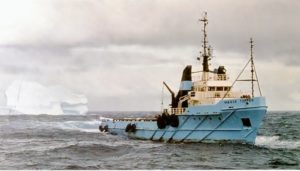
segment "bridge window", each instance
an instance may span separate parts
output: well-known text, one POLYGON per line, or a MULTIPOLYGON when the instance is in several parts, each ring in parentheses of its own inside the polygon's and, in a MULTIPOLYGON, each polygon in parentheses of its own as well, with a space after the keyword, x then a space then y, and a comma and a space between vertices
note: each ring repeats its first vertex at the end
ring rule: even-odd
POLYGON ((208 87, 208 91, 215 91, 215 87, 208 87))
POLYGON ((230 87, 224 87, 224 91, 230 91, 230 87))
POLYGON ((217 89, 215 90, 219 91, 223 91, 223 87, 217 87, 217 89))

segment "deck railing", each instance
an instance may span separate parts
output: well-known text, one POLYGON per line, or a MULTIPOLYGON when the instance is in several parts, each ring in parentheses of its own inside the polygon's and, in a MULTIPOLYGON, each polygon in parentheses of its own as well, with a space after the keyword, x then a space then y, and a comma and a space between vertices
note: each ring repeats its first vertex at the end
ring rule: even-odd
MULTIPOLYGON (((211 80, 219 81, 220 80, 227 80, 230 78, 225 74, 212 74, 214 75, 209 75, 208 80, 208 81, 211 80)), ((201 74, 199 73, 192 75, 192 80, 195 81, 202 81, 202 72, 201 74)))
POLYGON ((186 108, 171 108, 171 112, 169 113, 178 115, 184 113, 186 108))
POLYGON ((229 78, 225 75, 227 74, 215 74, 214 80, 226 80, 229 78))

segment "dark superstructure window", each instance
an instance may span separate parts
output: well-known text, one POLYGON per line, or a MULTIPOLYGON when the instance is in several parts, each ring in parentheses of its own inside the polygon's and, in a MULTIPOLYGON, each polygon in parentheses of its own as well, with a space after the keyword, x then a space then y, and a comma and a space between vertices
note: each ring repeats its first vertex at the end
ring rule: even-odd
POLYGON ((217 91, 223 91, 223 87, 217 87, 217 91))
POLYGON ((224 91, 230 91, 230 87, 224 87, 224 91))
POLYGON ((215 87, 208 87, 208 91, 215 91, 215 87))
POLYGON ((242 118, 241 121, 242 119, 243 126, 247 127, 251 127, 251 123, 249 118, 242 118))
POLYGON ((193 90, 191 93, 191 97, 194 97, 195 96, 195 92, 193 90))

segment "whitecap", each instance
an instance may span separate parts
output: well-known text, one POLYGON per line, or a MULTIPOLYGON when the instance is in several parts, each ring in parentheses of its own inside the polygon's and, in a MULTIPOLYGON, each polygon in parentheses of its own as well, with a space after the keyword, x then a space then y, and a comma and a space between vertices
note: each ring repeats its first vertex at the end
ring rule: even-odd
POLYGON ((298 140, 281 140, 280 141, 279 136, 257 136, 255 141, 255 145, 263 147, 271 148, 276 149, 295 149, 300 148, 300 141, 298 140))
POLYGON ((113 119, 112 118, 108 118, 100 116, 99 119, 101 121, 112 121, 113 119))
POLYGON ((99 130, 98 129, 101 122, 100 120, 94 120, 90 121, 68 121, 60 123, 59 126, 61 129, 70 130, 75 130, 83 132, 97 132, 98 134, 99 130))

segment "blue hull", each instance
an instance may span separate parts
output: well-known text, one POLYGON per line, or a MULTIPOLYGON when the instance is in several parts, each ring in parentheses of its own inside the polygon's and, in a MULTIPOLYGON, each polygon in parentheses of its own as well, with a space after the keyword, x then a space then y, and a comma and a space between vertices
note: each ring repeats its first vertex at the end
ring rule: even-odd
POLYGON ((178 127, 167 126, 163 129, 159 129, 155 120, 131 119, 133 120, 110 120, 102 121, 101 126, 108 126, 108 132, 115 134, 124 134, 134 138, 148 140, 156 140, 170 142, 228 142, 241 143, 254 144, 257 133, 267 110, 264 97, 257 97, 252 99, 239 99, 223 100, 214 105, 207 105, 190 107, 182 114, 178 115, 179 123, 178 127), (136 124, 136 132, 125 132, 125 129, 128 124, 136 124))

